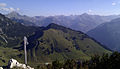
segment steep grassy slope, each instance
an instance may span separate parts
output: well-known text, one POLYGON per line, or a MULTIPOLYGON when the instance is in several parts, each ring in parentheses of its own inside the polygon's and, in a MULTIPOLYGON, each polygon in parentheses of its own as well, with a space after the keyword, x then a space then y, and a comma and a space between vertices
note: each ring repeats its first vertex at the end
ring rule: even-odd
POLYGON ((68 28, 54 24, 53 23, 46 27, 42 27, 38 28, 39 27, 33 27, 25 26, 19 23, 14 22, 4 16, 5 15, 0 14, 0 49, 0 67, 2 63, 3 64, 7 64, 7 62, 10 58, 14 58, 18 60, 20 62, 24 62, 23 43, 22 44, 24 35, 25 36, 29 37, 28 38, 29 45, 27 47, 28 58, 28 62, 29 64, 34 66, 36 64, 40 64, 44 62, 50 62, 57 59, 60 60, 71 59, 82 60, 86 60, 90 59, 90 56, 96 54, 102 55, 104 53, 111 53, 110 51, 106 49, 101 45, 97 42, 85 34, 81 32, 72 30, 68 28))
MULTIPOLYGON (((79 32, 66 28, 65 27, 54 24, 50 24, 50 25, 43 29, 44 30, 39 31, 39 34, 41 34, 41 36, 36 38, 35 40, 33 39, 31 39, 35 41, 30 41, 30 45, 28 45, 29 59, 29 61, 41 61, 41 62, 43 61, 47 61, 45 62, 58 59, 59 60, 71 59, 82 60, 86 60, 90 59, 91 56, 95 54, 103 55, 101 54, 105 53, 109 53, 111 52, 107 50, 98 43, 90 38, 90 37, 85 34, 81 32, 79 32), (42 61, 40 60, 42 59, 42 61)), ((29 39, 33 38, 35 35, 29 38, 29 39)))
POLYGON ((23 60, 24 54, 23 56, 23 51, 19 51, 14 49, 8 48, 6 48, 0 47, 0 66, 6 66, 9 60, 9 59, 14 58, 18 60, 23 63, 23 62, 24 58, 23 60))
POLYGON ((22 51, 19 51, 15 49, 13 49, 11 48, 19 47, 23 44, 20 43, 23 41, 23 37, 26 36, 28 36, 33 35, 36 30, 38 30, 38 28, 34 27, 27 27, 23 25, 12 21, 8 18, 7 19, 4 15, 0 14, 0 67, 1 65, 5 65, 7 64, 9 59, 12 58, 18 59, 20 62, 23 62, 23 55, 24 55, 22 51))
POLYGON ((1 46, 6 47, 14 47, 21 43, 21 41, 23 38, 23 36, 28 36, 34 34, 34 32, 39 28, 32 27, 28 27, 18 23, 12 21, 4 16, 5 15, 0 14, 0 42, 1 40, 0 44, 1 46))

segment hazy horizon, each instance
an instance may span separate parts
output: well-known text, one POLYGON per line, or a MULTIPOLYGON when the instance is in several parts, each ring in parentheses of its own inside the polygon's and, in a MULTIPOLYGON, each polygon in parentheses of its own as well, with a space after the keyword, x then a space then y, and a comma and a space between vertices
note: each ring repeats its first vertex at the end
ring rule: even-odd
POLYGON ((120 14, 120 8, 119 10, 120 2, 119 0, 90 0, 92 1, 88 0, 58 0, 60 1, 56 0, 51 0, 53 1, 47 0, 16 0, 18 1, 14 0, 1 0, 0 3, 0 13, 2 13, 6 14, 13 11, 16 11, 24 15, 33 16, 47 16, 62 15, 79 15, 85 13, 91 14, 94 15, 116 15, 120 14))
MULTIPOLYGON (((42 18, 42 16, 45 17, 50 17, 54 16, 52 17, 57 16, 77 16, 86 14, 91 15, 106 16, 119 16, 120 14, 116 14, 104 15, 96 14, 84 13, 73 15, 74 14, 66 15, 59 14, 57 15, 34 15, 32 16, 18 12, 14 11, 12 11, 18 13, 19 15, 31 17, 41 16, 42 18)), ((13 12, 8 12, 10 13, 3 13, 1 14, 8 15, 6 14, 11 14, 13 12)))

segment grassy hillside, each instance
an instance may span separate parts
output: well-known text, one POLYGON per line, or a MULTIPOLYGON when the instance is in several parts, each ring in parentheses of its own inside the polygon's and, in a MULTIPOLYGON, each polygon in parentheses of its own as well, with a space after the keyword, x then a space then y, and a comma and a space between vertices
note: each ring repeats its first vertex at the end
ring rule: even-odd
MULTIPOLYGON (((71 59, 82 60, 86 60, 90 59, 91 56, 95 54, 102 55, 104 53, 109 53, 111 52, 107 50, 98 43, 90 38, 90 37, 85 34, 84 33, 75 31, 58 25, 54 24, 50 24, 50 25, 46 27, 46 28, 41 31, 38 32, 43 34, 41 36, 36 38, 35 40, 30 42, 31 43, 33 44, 28 45, 28 47, 29 57, 32 58, 28 60, 32 61, 31 60, 35 61, 35 60, 37 61, 42 59, 42 61, 47 61, 45 62, 58 59, 59 60, 71 59), (34 45, 35 46, 30 46, 30 45, 34 45)), ((30 39, 33 37, 29 38, 30 39)))
POLYGON ((38 65, 39 64, 46 62, 50 62, 54 60, 58 60, 62 61, 67 59, 84 60, 89 60, 92 55, 96 54, 101 55, 104 53, 111 53, 110 51, 106 49, 100 44, 85 34, 79 31, 75 31, 71 29, 63 27, 63 26, 58 25, 51 23, 49 26, 45 27, 39 27, 41 28, 35 27, 25 26, 19 23, 14 22, 4 16, 5 15, 0 14, 0 49, 0 66, 5 64, 6 65, 9 59, 12 58, 16 59, 20 62, 24 62, 23 43, 23 37, 25 36, 29 37, 28 38, 29 45, 27 47, 28 59, 28 63, 33 66, 36 64, 38 65))
POLYGON ((9 60, 9 59, 14 58, 18 60, 20 60, 18 61, 23 63, 23 59, 24 55, 23 56, 23 51, 19 51, 14 49, 8 48, 6 48, 0 47, 0 66, 6 66, 9 60))
POLYGON ((35 31, 39 29, 35 27, 28 27, 23 25, 19 23, 17 23, 13 21, 12 21, 4 16, 5 15, 0 14, 0 45, 4 47, 12 47, 12 48, 16 46, 18 46, 18 44, 20 44, 22 39, 23 39, 24 36, 29 36, 33 34, 34 34, 35 31))

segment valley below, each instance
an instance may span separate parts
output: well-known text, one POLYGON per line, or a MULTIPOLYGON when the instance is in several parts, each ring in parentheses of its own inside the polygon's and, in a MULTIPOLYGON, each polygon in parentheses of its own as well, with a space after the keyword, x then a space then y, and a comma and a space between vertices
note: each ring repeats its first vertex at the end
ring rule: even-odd
POLYGON ((120 11, 120 1, 118 0, 65 0, 0 0, 0 69, 120 69, 120 11))
MULTIPOLYGON (((24 19, 22 23, 21 21, 24 17, 19 15, 19 14, 14 12, 13 14, 19 16, 21 20, 11 18, 2 14, 0 14, 0 59, 0 66, 4 69, 10 68, 10 65, 7 63, 11 60, 15 66, 13 69, 18 69, 22 67, 25 69, 24 67, 28 68, 29 69, 35 68, 36 69, 62 69, 60 68, 67 69, 100 69, 104 66, 106 67, 102 69, 112 69, 116 67, 117 66, 116 61, 119 65, 120 58, 119 60, 120 53, 115 51, 119 51, 120 50, 116 50, 114 51, 114 48, 108 47, 112 45, 107 45, 98 40, 99 39, 93 38, 96 36, 101 33, 94 34, 97 32, 92 32, 92 36, 90 31, 95 31, 93 30, 98 28, 97 27, 91 30, 86 34, 85 31, 81 31, 82 29, 76 31, 75 29, 64 26, 60 24, 54 23, 49 23, 48 25, 44 26, 45 25, 39 26, 34 25, 32 22, 31 23, 33 24, 28 24, 30 21, 24 21, 24 19), (23 63, 25 62, 24 45, 24 41, 23 39, 26 35, 28 43, 26 47, 27 53, 27 60, 28 64, 26 65, 23 63), (31 67, 27 66, 28 65, 32 66, 31 67), (110 66, 108 68, 108 65, 112 65, 110 66), (113 65, 116 64, 115 66, 113 65)), ((97 26, 103 27, 102 26, 109 24, 109 22, 107 23, 103 23, 97 26)), ((84 14, 83 13, 82 17, 85 16, 85 18, 92 15, 84 14)), ((118 21, 114 20, 110 22, 114 23, 112 22, 119 22, 119 18, 118 21)), ((119 25, 112 25, 117 27, 119 25)), ((107 26, 108 28, 110 27, 111 29, 111 26, 107 26)), ((101 28, 99 29, 103 29, 105 28, 101 28)), ((98 31, 101 32, 101 31, 102 30, 98 31)), ((104 32, 106 32, 105 29, 104 32)), ((104 35, 103 38, 105 38, 104 35)), ((107 43, 109 42, 104 42, 107 43)))
POLYGON ((73 58, 76 61, 86 61, 91 59, 91 56, 94 56, 95 54, 99 55, 103 55, 104 53, 108 53, 108 54, 112 53, 111 50, 107 49, 104 45, 102 45, 98 42, 92 38, 90 37, 86 34, 80 31, 76 31, 69 28, 63 27, 63 26, 52 23, 45 27, 26 26, 23 25, 14 21, 13 21, 5 16, 1 14, 0 15, 0 26, 1 32, 0 30, 1 35, 0 40, 0 54, 0 66, 6 66, 9 60, 9 59, 13 58, 17 60, 22 63, 24 63, 24 51, 23 42, 23 38, 25 35, 28 39, 27 52, 28 60, 28 64, 34 67, 35 67, 42 63, 47 63, 47 62, 51 63, 57 60, 63 62, 69 59, 71 62, 73 58))

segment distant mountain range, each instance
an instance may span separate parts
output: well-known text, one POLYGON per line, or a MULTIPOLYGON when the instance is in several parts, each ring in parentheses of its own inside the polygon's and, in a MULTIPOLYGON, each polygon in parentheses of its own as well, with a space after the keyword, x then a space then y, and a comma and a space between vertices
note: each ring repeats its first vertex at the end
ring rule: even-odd
POLYGON ((12 58, 16 59, 21 62, 23 62, 24 58, 23 47, 23 37, 25 36, 29 37, 28 38, 29 45, 27 46, 28 60, 28 64, 35 66, 35 64, 40 64, 40 62, 50 62, 54 60, 60 60, 71 59, 82 60, 86 60, 90 59, 91 56, 95 54, 101 55, 104 53, 111 53, 111 51, 106 48, 98 42, 93 39, 87 35, 82 32, 73 30, 69 28, 68 28, 55 24, 52 23, 45 27, 41 27, 25 26, 20 23, 15 23, 17 22, 13 21, 1 14, 0 15, 0 51, 0 66, 1 64, 3 65, 7 63, 10 58, 12 58))
POLYGON ((11 19, 18 22, 18 23, 22 23, 23 25, 30 26, 46 26, 50 24, 51 23, 56 23, 56 24, 64 26, 70 28, 74 30, 83 31, 81 32, 86 32, 105 22, 108 22, 112 20, 112 19, 119 18, 120 16, 118 15, 103 16, 95 15, 90 15, 86 13, 79 15, 63 16, 65 15, 51 16, 46 17, 42 16, 39 16, 31 17, 24 15, 20 15, 20 14, 16 12, 12 12, 6 15, 6 16, 11 19))
POLYGON ((87 34, 92 37, 93 37, 98 41, 104 45, 105 45, 109 48, 115 51, 120 51, 120 18, 116 18, 118 19, 115 19, 110 22, 104 23, 100 25, 94 29, 88 32, 87 34))

